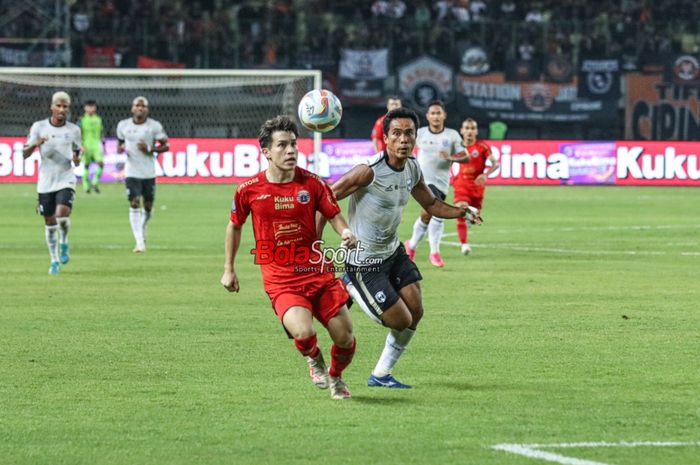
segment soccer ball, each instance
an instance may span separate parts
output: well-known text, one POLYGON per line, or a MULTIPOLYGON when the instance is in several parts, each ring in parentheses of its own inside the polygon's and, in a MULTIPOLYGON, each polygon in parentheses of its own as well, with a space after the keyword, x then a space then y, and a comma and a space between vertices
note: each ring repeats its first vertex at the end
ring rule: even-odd
POLYGON ((312 131, 324 133, 331 131, 339 124, 342 117, 343 110, 340 100, 330 91, 323 89, 309 91, 302 99, 298 106, 298 117, 303 126, 312 131))

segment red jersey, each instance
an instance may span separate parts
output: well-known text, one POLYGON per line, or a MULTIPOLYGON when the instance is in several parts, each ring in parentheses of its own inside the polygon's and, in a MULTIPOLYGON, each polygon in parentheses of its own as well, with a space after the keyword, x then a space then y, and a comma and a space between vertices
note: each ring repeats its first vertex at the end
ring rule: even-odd
MULTIPOLYGON (((458 186, 469 186, 474 185, 475 178, 484 172, 486 167, 486 163, 491 153, 490 147, 484 142, 477 139, 474 144, 470 145, 464 150, 471 155, 471 161, 459 164, 459 172, 454 181, 455 189, 458 186)), ((464 154, 461 152, 454 155, 456 157, 464 154)))
POLYGON ((377 119, 373 127, 371 135, 371 140, 377 140, 379 147, 380 151, 386 150, 386 145, 384 141, 383 128, 383 124, 386 114, 377 119))
POLYGON ((325 218, 330 219, 337 215, 341 210, 329 186, 318 176, 306 170, 296 167, 293 181, 282 183, 270 183, 263 171, 239 185, 235 193, 230 218, 233 223, 242 226, 251 213, 256 247, 251 252, 260 266, 266 291, 279 286, 299 284, 319 280, 332 280, 335 276, 327 267, 322 270, 319 260, 321 256, 313 250, 321 250, 320 245, 312 246, 318 239, 316 231, 316 211, 321 212, 325 218))

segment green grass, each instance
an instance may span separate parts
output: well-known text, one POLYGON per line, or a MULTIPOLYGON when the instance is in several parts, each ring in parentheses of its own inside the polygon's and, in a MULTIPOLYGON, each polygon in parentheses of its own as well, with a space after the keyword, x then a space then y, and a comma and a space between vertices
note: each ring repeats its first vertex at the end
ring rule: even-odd
MULTIPOLYGON (((459 256, 452 222, 446 222, 445 269, 434 269, 427 263, 427 242, 420 245, 417 260, 423 274, 425 318, 394 374, 417 388, 410 391, 371 389, 364 384, 384 342, 385 331, 356 309, 352 311, 359 349, 345 376, 354 396, 349 402, 336 402, 311 386, 304 363, 285 336, 262 289, 260 274, 245 251, 253 245, 248 225, 237 263, 242 292, 231 296, 219 284, 223 261, 223 237, 233 190, 231 186, 160 185, 146 254, 134 255, 123 186, 104 186, 102 195, 78 195, 73 216, 72 259, 59 276, 50 277, 41 216, 34 215, 34 185, 0 185, 0 280, 2 287, 0 318, 0 464, 170 464, 425 464, 534 465, 546 462, 490 449, 497 443, 565 443, 587 441, 700 441, 700 311, 700 188, 489 187, 481 226, 469 232, 474 251, 470 257, 459 256)), ((683 465, 700 462, 700 446, 677 447, 593 448, 557 449, 556 453, 617 465, 683 465)), ((411 202, 400 229, 406 239, 419 209, 411 202)), ((321 332, 322 349, 329 351, 328 337, 321 332)))

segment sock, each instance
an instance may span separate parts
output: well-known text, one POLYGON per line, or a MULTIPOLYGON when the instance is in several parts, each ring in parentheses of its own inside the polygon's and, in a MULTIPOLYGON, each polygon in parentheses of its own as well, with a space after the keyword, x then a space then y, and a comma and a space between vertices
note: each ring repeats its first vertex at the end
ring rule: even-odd
POLYGON ((103 167, 98 165, 93 177, 91 183, 94 187, 98 185, 103 171, 103 167))
POLYGON ((306 338, 295 338, 294 341, 296 347, 302 355, 307 357, 316 358, 320 352, 320 350, 317 344, 317 337, 315 334, 306 338))
POLYGON ((61 234, 60 235, 60 244, 68 244, 68 235, 70 230, 71 222, 69 217, 58 217, 57 219, 58 225, 60 229, 61 234))
POLYGON ((424 237, 428 227, 428 224, 424 223, 420 217, 418 217, 413 226, 413 234, 409 241, 409 244, 412 249, 416 248, 418 244, 424 237))
POLYGON ((356 343, 355 338, 353 340, 352 346, 348 348, 339 347, 333 344, 331 350, 331 363, 329 371, 330 376, 336 377, 340 377, 343 371, 351 362, 355 353, 356 343))
POLYGON ((415 330, 408 328, 401 331, 391 330, 387 336, 384 349, 372 373, 375 377, 382 377, 390 374, 415 333, 415 330))
POLYGON ((143 209, 145 210, 142 210, 143 225, 142 227, 143 231, 142 236, 143 234, 143 239, 145 242, 147 235, 147 224, 150 219, 152 215, 152 211, 147 210, 143 209))
POLYGON ((45 225, 45 235, 46 241, 51 259, 51 262, 58 262, 58 244, 57 235, 59 227, 58 225, 45 225))
POLYGON ((88 191, 89 185, 89 165, 84 166, 84 171, 82 181, 84 190, 88 191))
POLYGON ((428 226, 428 233, 430 246, 430 250, 431 254, 440 252, 439 244, 444 231, 444 221, 441 219, 433 217, 430 222, 428 226))
POLYGON ((461 244, 465 244, 469 241, 467 240, 468 234, 468 230, 465 218, 457 218, 456 223, 457 233, 461 244))
POLYGON ((143 244, 143 223, 142 212, 140 208, 130 208, 129 215, 130 222, 133 234, 137 244, 143 244))

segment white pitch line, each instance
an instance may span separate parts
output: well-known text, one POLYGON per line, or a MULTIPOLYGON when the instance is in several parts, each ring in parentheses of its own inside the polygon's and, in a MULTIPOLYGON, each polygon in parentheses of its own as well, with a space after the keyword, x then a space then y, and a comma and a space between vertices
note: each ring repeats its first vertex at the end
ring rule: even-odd
POLYGON ((571 457, 564 456, 559 454, 543 451, 530 447, 525 444, 498 444, 491 447, 494 449, 531 458, 543 460, 558 463, 564 465, 610 465, 610 464, 571 457))
MULTIPOLYGON (((700 224, 677 225, 663 224, 659 225, 639 225, 617 226, 594 226, 546 228, 531 228, 489 229, 489 233, 513 233, 526 231, 529 232, 567 232, 590 231, 637 231, 658 230, 681 229, 691 229, 700 228, 700 224)), ((443 236, 454 236, 458 233, 451 232, 449 233, 444 233, 443 236)))
POLYGON ((589 448, 612 447, 677 447, 700 446, 700 441, 679 442, 673 441, 664 442, 660 441, 622 441, 617 443, 605 442, 586 442, 543 444, 498 444, 491 446, 492 449, 532 458, 558 463, 562 465, 612 465, 606 463, 577 458, 540 450, 547 448, 551 449, 556 448, 589 448))
MULTIPOLYGON (((645 250, 637 251, 615 251, 595 250, 591 249, 587 250, 558 248, 548 247, 537 247, 521 245, 509 243, 496 243, 494 244, 469 244, 474 248, 480 248, 503 249, 528 252, 536 252, 555 253, 568 254, 591 255, 608 255, 649 256, 657 256, 676 255, 676 253, 671 253, 660 251, 649 251, 645 250)), ((677 254, 683 256, 700 256, 700 252, 678 252, 677 254)), ((462 243, 449 241, 441 241, 441 244, 460 247, 462 243)))

